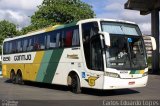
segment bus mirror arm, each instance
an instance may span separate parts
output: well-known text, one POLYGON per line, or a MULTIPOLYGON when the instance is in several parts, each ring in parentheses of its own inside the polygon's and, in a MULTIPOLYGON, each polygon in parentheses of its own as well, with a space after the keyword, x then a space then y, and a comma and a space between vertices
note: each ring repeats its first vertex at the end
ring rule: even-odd
POLYGON ((143 36, 144 39, 145 37, 150 39, 151 40, 152 50, 156 50, 157 47, 155 38, 151 36, 143 36))
POLYGON ((100 32, 98 32, 104 39, 106 47, 107 46, 111 46, 110 41, 110 37, 109 33, 105 32, 98 31, 100 32))

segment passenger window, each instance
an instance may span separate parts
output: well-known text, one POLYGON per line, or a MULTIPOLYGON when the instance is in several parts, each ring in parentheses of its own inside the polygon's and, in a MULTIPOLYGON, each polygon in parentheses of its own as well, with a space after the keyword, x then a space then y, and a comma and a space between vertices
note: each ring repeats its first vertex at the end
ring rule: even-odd
POLYGON ((49 32, 47 35, 47 47, 48 49, 53 48, 59 47, 60 45, 60 41, 59 43, 60 39, 60 33, 58 32, 49 32))
POLYGON ((57 33, 56 38, 56 47, 60 47, 61 44, 60 39, 60 33, 57 33))
POLYGON ((79 46, 80 44, 79 34, 79 30, 78 29, 74 29, 73 34, 72 42, 72 46, 79 46))
POLYGON ((9 54, 12 53, 12 42, 10 40, 9 45, 9 51, 8 52, 9 54))
POLYGON ((6 41, 3 45, 3 54, 7 54, 7 50, 8 52, 7 48, 8 44, 6 41))
POLYGON ((16 44, 17 42, 17 52, 22 52, 22 40, 20 39, 21 40, 17 40, 16 44))
POLYGON ((27 48, 27 51, 33 51, 34 43, 34 37, 35 36, 29 38, 29 44, 27 48))
POLYGON ((43 33, 41 36, 39 36, 40 50, 44 50, 45 48, 45 37, 43 33))
POLYGON ((72 32, 73 34, 72 30, 68 30, 67 32, 66 30, 65 38, 66 36, 65 41, 65 47, 71 47, 72 45, 72 32))
POLYGON ((63 33, 64 33, 62 37, 62 41, 64 45, 64 47, 66 47, 79 46, 80 44, 79 33, 78 26, 74 26, 74 27, 67 28, 63 33))
POLYGON ((62 42, 61 47, 65 47, 65 43, 66 37, 65 31, 62 31, 62 36, 61 40, 62 42))
POLYGON ((17 51, 16 52, 17 48, 16 45, 17 47, 16 42, 15 40, 10 42, 12 42, 12 49, 11 53, 16 53, 17 51))
POLYGON ((28 40, 29 39, 25 38, 23 40, 23 52, 26 52, 27 50, 28 44, 28 40))
POLYGON ((42 35, 39 35, 35 36, 34 49, 35 50, 44 50, 45 48, 45 37, 42 33, 42 35))

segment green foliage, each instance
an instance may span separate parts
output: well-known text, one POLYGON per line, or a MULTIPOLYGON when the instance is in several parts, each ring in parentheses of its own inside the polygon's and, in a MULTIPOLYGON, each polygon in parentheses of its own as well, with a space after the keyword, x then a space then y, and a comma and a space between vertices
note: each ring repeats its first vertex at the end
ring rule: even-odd
POLYGON ((22 35, 26 34, 26 33, 39 29, 35 27, 36 26, 30 25, 26 27, 24 27, 21 31, 22 35))
MULTIPOLYGON (((4 39, 8 37, 13 37, 14 36, 21 35, 21 32, 19 31, 17 31, 16 26, 15 24, 8 22, 10 21, 3 20, 1 21, 0 22, 0 45, 2 45, 4 39)), ((1 46, 0 48, 0 54, 1 52, 1 46)))
POLYGON ((16 25, 5 20, 1 21, 0 22, 0 46, 2 44, 4 39, 10 36, 16 36, 17 34, 16 25))
POLYGON ((23 29, 22 31, 24 34, 30 31, 34 30, 39 29, 50 26, 57 24, 64 24, 73 22, 78 21, 82 19, 93 18, 95 15, 93 11, 91 6, 85 3, 80 0, 44 0, 42 4, 39 6, 38 7, 38 12, 37 10, 33 16, 31 16, 31 25, 23 29))

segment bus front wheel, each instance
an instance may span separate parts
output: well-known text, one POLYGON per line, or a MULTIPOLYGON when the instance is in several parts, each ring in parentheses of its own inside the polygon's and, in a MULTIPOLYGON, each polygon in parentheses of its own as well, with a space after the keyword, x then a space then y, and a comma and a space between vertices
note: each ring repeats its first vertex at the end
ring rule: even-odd
POLYGON ((80 82, 78 77, 79 76, 75 74, 71 76, 71 86, 70 84, 71 88, 71 91, 74 93, 81 93, 80 82))

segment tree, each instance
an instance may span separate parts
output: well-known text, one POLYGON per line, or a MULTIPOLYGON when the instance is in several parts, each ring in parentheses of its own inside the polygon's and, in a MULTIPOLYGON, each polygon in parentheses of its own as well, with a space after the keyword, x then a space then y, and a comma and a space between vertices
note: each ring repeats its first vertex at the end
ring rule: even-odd
POLYGON ((64 24, 73 22, 78 21, 82 19, 93 18, 95 16, 94 11, 93 11, 91 6, 85 3, 80 0, 44 0, 42 4, 39 6, 38 7, 38 12, 37 10, 33 16, 31 16, 31 26, 30 26, 25 29, 24 27, 24 30, 28 30, 33 29, 33 30, 43 28, 49 26, 51 26, 57 24, 64 24))
MULTIPOLYGON (((20 35, 20 32, 16 30, 16 25, 5 20, 1 20, 3 21, 0 21, 0 45, 2 45, 4 39, 8 37, 12 37, 18 35, 20 35)), ((1 46, 0 48, 0 54, 1 52, 1 46)))

